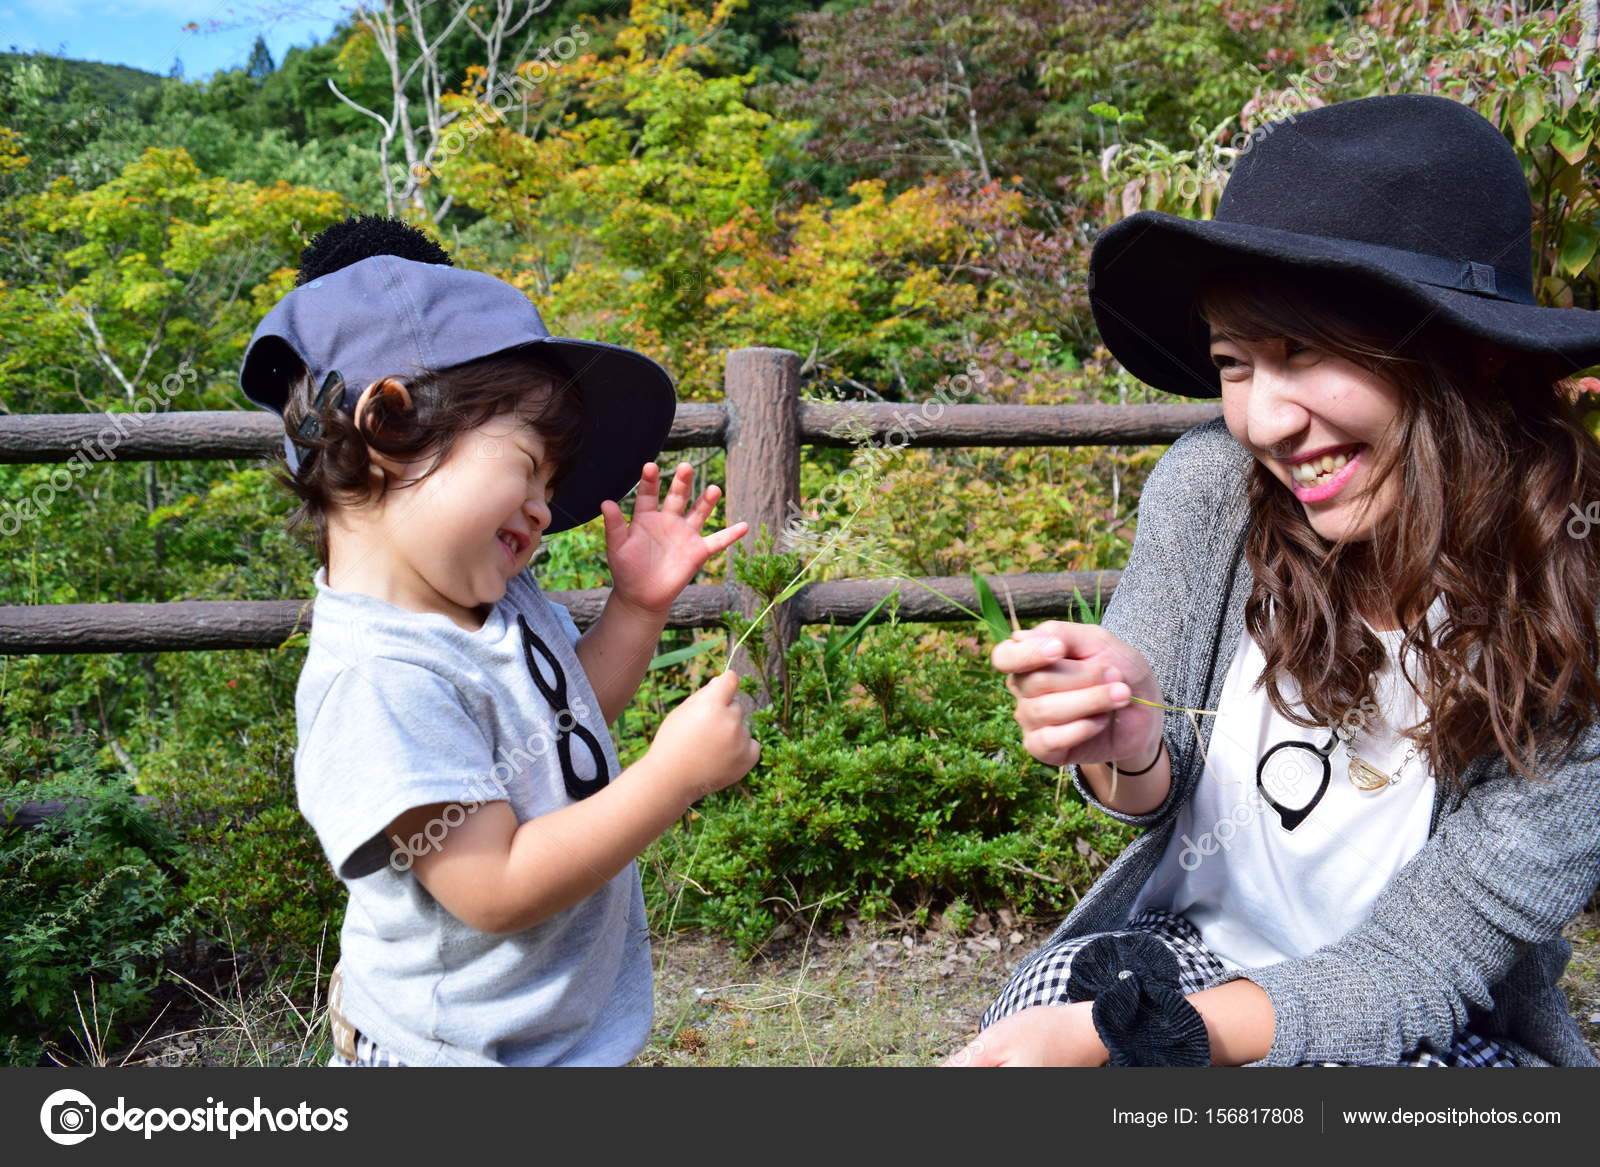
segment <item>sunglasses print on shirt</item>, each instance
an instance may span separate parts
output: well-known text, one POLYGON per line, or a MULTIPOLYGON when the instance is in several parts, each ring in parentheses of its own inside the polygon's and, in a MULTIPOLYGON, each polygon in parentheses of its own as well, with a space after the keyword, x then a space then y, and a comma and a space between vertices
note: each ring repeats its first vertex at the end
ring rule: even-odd
POLYGON ((1256 775, 1257 790, 1276 813, 1283 829, 1292 832, 1309 816, 1325 795, 1330 785, 1331 767, 1329 759, 1337 740, 1337 735, 1330 735, 1328 742, 1319 747, 1309 742, 1290 740, 1274 744, 1259 760, 1256 775), (1317 777, 1320 772, 1320 781, 1310 799, 1301 806, 1286 805, 1274 797, 1274 793, 1291 800, 1295 791, 1303 792, 1308 784, 1304 779, 1317 777))
POLYGON ((602 747, 595 735, 579 722, 570 705, 567 678, 554 652, 532 629, 524 616, 518 612, 517 621, 521 631, 525 661, 534 683, 556 713, 556 749, 566 789, 572 800, 583 800, 607 785, 610 778, 607 761, 602 747), (586 747, 595 763, 595 777, 587 780, 580 778, 573 763, 572 740, 575 736, 586 747), (548 666, 555 679, 553 683, 547 682, 535 658, 536 651, 548 666))

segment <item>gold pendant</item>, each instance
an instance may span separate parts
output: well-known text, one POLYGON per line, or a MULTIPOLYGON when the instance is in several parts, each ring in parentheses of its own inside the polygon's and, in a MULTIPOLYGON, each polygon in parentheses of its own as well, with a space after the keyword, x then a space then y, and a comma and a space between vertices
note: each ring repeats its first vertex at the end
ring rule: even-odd
POLYGON ((1348 769, 1348 776, 1351 783, 1361 790, 1378 790, 1389 784, 1391 780, 1390 776, 1358 757, 1351 757, 1348 769))

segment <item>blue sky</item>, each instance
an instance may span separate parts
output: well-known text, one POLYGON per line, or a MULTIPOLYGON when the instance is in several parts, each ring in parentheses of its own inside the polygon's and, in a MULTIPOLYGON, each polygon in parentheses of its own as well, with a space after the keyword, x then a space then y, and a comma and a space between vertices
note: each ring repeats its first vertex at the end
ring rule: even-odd
POLYGON ((297 3, 218 3, 213 0, 121 0, 115 3, 95 3, 88 0, 0 0, 0 50, 43 51, 77 59, 128 65, 165 75, 176 57, 181 59, 184 75, 191 80, 202 79, 217 70, 244 66, 257 33, 264 35, 278 64, 289 47, 325 40, 348 5, 332 0, 307 0, 297 3), (200 27, 198 32, 185 31, 183 26, 192 21, 200 27))

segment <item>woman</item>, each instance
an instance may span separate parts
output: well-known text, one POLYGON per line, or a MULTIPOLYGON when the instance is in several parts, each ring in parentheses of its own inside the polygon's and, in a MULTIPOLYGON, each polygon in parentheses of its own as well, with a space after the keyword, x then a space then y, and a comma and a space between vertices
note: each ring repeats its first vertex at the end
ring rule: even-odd
POLYGON ((1146 482, 1132 555, 1100 627, 1051 621, 996 647, 992 658, 1014 695, 1027 749, 1046 764, 1074 764, 1074 783, 1091 806, 1147 831, 1123 852, 1044 946, 1021 963, 973 1042, 946 1064, 1213 1064, 1600 1065, 1572 1021, 1557 982, 1571 951, 1559 932, 1600 884, 1600 627, 1600 541, 1578 537, 1568 520, 1600 496, 1600 445, 1578 420, 1563 379, 1600 359, 1598 314, 1536 307, 1531 288, 1528 191, 1516 156, 1496 129, 1468 108, 1442 98, 1408 94, 1340 103, 1271 125, 1236 168, 1212 222, 1141 211, 1104 232, 1090 257, 1091 304, 1109 351, 1142 381, 1188 397, 1221 397, 1224 415, 1179 437, 1146 482))

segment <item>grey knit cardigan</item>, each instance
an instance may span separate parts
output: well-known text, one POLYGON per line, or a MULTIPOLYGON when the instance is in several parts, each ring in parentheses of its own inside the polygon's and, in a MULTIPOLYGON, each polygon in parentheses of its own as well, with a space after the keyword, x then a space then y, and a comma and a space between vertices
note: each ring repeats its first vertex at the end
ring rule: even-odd
MULTIPOLYGON (((1466 796, 1436 794, 1427 844, 1389 880, 1362 925, 1304 957, 1230 973, 1223 980, 1249 978, 1269 994, 1276 1015, 1272 1046, 1255 1067, 1333 1060, 1386 1066, 1426 1038, 1441 1050, 1469 1022, 1525 1065, 1600 1066, 1573 1020, 1558 981, 1572 948, 1560 933, 1600 884, 1600 723, 1591 723, 1562 767, 1539 766, 1552 781, 1534 784, 1517 777, 1499 753, 1481 755, 1468 766, 1466 796)), ((1103 614, 1103 626, 1147 656, 1169 705, 1214 710, 1238 640, 1253 579, 1242 550, 1247 520, 1245 485, 1252 458, 1217 417, 1182 434, 1153 468, 1142 493, 1131 558, 1103 614)), ((1136 894, 1151 876, 1174 831, 1178 810, 1195 791, 1203 763, 1188 716, 1169 710, 1163 727, 1174 777, 1170 794, 1157 810, 1137 816, 1112 810, 1096 798, 1074 766, 1073 782, 1088 803, 1119 821, 1148 829, 1124 850, 1071 911, 1047 943, 1126 926, 1136 894)), ((1208 748, 1214 717, 1195 716, 1208 748)))

